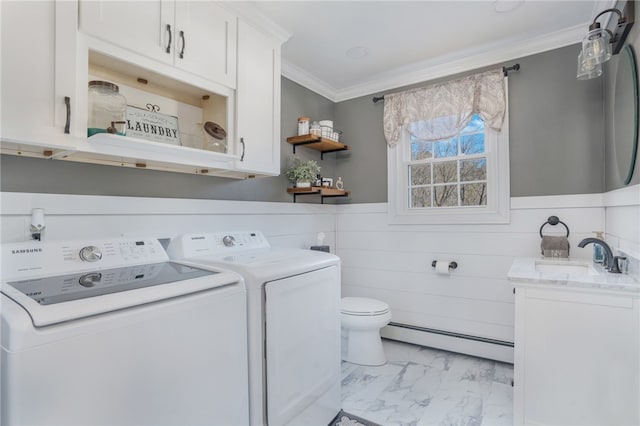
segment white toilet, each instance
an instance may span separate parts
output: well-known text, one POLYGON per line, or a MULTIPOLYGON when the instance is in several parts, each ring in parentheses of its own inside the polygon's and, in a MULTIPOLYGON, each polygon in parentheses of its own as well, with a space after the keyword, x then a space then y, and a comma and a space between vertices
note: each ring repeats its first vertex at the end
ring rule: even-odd
POLYGON ((391 313, 388 304, 375 299, 355 297, 346 297, 341 299, 341 323, 343 335, 342 348, 342 360, 352 363, 363 365, 376 366, 385 364, 386 360, 380 335, 380 329, 388 324, 391 319, 391 313))

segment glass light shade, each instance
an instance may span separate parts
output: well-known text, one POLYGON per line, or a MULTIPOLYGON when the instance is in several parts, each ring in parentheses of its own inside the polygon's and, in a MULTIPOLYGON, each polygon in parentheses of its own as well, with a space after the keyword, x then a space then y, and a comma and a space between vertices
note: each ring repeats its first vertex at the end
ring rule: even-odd
POLYGON ((601 64, 607 61, 611 58, 612 54, 611 50, 610 37, 608 32, 600 28, 596 28, 588 33, 583 40, 582 47, 583 60, 593 60, 597 64, 601 64))
POLYGON ((594 59, 590 58, 584 59, 582 50, 578 56, 577 67, 577 79, 582 80, 586 80, 598 77, 602 75, 602 67, 600 63, 595 63, 594 59))

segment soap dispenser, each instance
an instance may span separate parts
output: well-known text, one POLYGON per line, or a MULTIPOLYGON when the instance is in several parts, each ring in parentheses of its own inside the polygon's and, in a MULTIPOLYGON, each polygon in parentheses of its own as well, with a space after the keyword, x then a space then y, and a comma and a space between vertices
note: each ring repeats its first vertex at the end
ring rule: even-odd
MULTIPOLYGON (((597 243, 596 243, 594 244, 593 245, 593 262, 596 263, 601 264, 603 263, 605 258, 604 253, 604 251, 601 245, 597 243)), ((601 239, 599 240, 604 240, 603 233, 604 232, 598 231, 594 231, 596 238, 601 239)))

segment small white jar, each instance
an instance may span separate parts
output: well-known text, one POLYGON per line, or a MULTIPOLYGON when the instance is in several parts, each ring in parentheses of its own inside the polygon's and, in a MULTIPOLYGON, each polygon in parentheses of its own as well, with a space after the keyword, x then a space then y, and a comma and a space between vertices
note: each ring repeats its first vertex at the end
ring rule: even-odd
POLYGON ((298 117, 298 136, 306 135, 309 134, 310 130, 310 119, 309 117, 301 116, 303 117, 298 117))

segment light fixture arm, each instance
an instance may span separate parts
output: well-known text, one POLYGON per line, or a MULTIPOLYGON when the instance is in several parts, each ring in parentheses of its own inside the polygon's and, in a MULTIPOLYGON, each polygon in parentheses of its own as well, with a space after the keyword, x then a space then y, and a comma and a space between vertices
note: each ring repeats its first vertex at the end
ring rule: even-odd
MULTIPOLYGON (((599 17, 606 13, 608 13, 612 12, 617 13, 619 17, 618 20, 618 25, 626 23, 626 19, 621 11, 615 8, 610 8, 604 10, 597 15, 596 16, 593 21, 589 28, 590 31, 600 28, 600 23, 596 21, 599 17)), ((611 31, 608 30, 607 31, 611 34, 611 31)))

